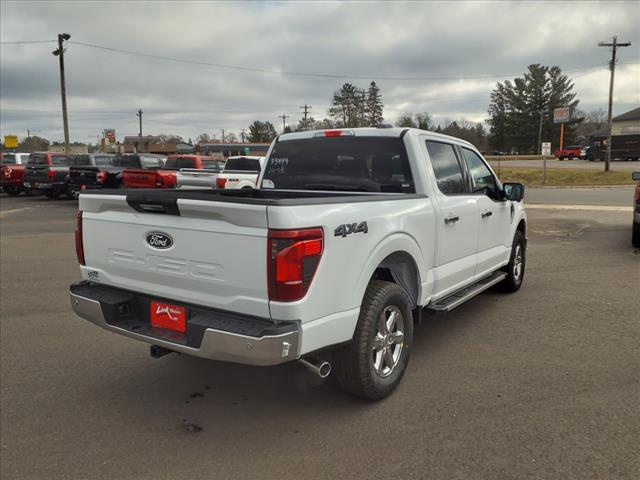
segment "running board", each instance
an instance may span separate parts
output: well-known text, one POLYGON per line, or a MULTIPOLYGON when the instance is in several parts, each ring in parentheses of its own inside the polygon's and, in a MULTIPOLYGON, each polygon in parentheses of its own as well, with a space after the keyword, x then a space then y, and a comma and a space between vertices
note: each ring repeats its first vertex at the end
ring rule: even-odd
POLYGON ((503 280, 508 274, 504 272, 499 271, 493 273, 477 282, 458 291, 434 303, 429 304, 425 309, 428 313, 436 314, 448 312, 503 280))

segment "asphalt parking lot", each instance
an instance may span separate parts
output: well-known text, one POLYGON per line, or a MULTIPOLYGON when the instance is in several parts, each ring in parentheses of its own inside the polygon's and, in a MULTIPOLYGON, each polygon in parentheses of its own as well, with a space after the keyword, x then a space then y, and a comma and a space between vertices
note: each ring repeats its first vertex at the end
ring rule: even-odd
POLYGON ((0 197, 1 252, 0 287, 0 476, 4 479, 62 478, 119 479, 377 478, 456 479, 637 479, 640 475, 640 253, 631 247, 631 212, 615 211, 531 209, 527 271, 522 291, 510 296, 488 291, 447 316, 430 318, 416 328, 413 355, 405 378, 396 393, 378 404, 359 401, 311 376, 297 364, 261 369, 172 355, 156 360, 149 357, 147 345, 102 331, 70 313, 66 286, 79 278, 72 235, 76 205, 75 201, 0 197))

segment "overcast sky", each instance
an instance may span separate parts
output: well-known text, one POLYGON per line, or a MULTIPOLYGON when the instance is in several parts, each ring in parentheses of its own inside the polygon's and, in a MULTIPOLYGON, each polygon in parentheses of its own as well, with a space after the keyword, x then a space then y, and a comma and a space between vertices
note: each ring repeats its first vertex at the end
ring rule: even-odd
MULTIPOLYGON (((346 80, 365 88, 371 79, 377 79, 383 97, 385 120, 392 123, 403 112, 429 111, 437 122, 461 119, 485 121, 490 92, 497 82, 522 74, 528 64, 558 65, 574 79, 581 110, 607 109, 610 49, 597 47, 598 42, 617 35, 620 41, 632 41, 632 47, 620 49, 615 84, 614 115, 640 106, 640 3, 636 2, 414 2, 408 3, 248 2, 244 3, 168 2, 0 2, 0 34, 2 42, 56 39, 58 33, 67 32, 75 42, 199 62, 254 68, 262 72, 183 63, 69 44, 65 56, 71 141, 94 142, 104 128, 115 128, 119 140, 126 134, 138 134, 136 111, 142 108, 144 134, 175 133, 191 139, 204 132, 220 136, 220 128, 237 133, 256 119, 271 121, 280 130, 283 122, 277 115, 288 115, 287 123, 296 123, 301 117, 300 105, 311 104, 314 118, 325 118, 332 94, 346 80), (345 78, 287 75, 282 72, 340 75, 345 78)), ((52 54, 56 43, 2 44, 0 54, 0 133, 26 136, 27 130, 55 141, 63 139, 58 61, 52 54)))

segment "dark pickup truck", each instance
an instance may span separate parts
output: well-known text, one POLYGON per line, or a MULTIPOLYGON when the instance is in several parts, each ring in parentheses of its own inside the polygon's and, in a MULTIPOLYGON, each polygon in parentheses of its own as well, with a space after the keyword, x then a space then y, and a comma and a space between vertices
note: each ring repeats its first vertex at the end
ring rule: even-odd
POLYGON ((77 198, 80 191, 90 187, 99 187, 118 188, 117 175, 109 175, 116 170, 112 170, 115 154, 95 153, 89 154, 78 155, 74 166, 70 167, 69 171, 68 186, 70 196, 77 198))
POLYGON ((69 172, 69 167, 74 164, 76 154, 59 153, 49 152, 37 152, 30 155, 25 169, 24 180, 24 189, 29 194, 43 194, 49 198, 56 198, 63 194, 67 194, 67 179, 69 172))
POLYGON ((104 164, 93 166, 86 166, 70 169, 69 182, 73 189, 78 190, 86 190, 108 188, 120 188, 123 180, 123 172, 127 169, 138 169, 145 168, 148 162, 145 159, 152 157, 151 165, 147 168, 158 168, 161 162, 159 157, 164 158, 160 156, 149 154, 118 154, 113 157, 108 165, 104 164))

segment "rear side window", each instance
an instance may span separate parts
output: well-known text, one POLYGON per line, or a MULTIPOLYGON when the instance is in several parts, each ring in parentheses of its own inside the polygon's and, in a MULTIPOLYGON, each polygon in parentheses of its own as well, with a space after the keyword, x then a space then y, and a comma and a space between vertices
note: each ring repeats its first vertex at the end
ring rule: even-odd
POLYGON ((414 184, 403 141, 399 138, 389 137, 352 137, 320 137, 296 140, 282 141, 275 144, 267 163, 261 188, 380 192, 415 193, 414 184))
POLYGON ((15 154, 5 154, 2 159, 1 164, 16 164, 16 158, 15 154))
POLYGON ((52 165, 64 166, 73 165, 75 156, 61 155, 52 155, 52 165))
POLYGON ((221 171, 224 166, 224 161, 216 160, 202 160, 203 168, 212 170, 217 171, 221 171))
POLYGON ((166 162, 163 168, 169 170, 178 170, 184 168, 195 168, 195 159, 190 157, 170 157, 166 162))
POLYGON ((159 168, 162 164, 160 157, 142 156, 141 159, 143 168, 151 169, 155 168, 159 168))
POLYGON ((239 157, 237 158, 229 158, 226 163, 225 170, 238 171, 260 172, 260 166, 258 160, 244 157, 239 157))
POLYGON ((468 193, 462 172, 462 168, 457 158, 453 145, 434 141, 425 141, 439 190, 446 195, 451 195, 468 193))

